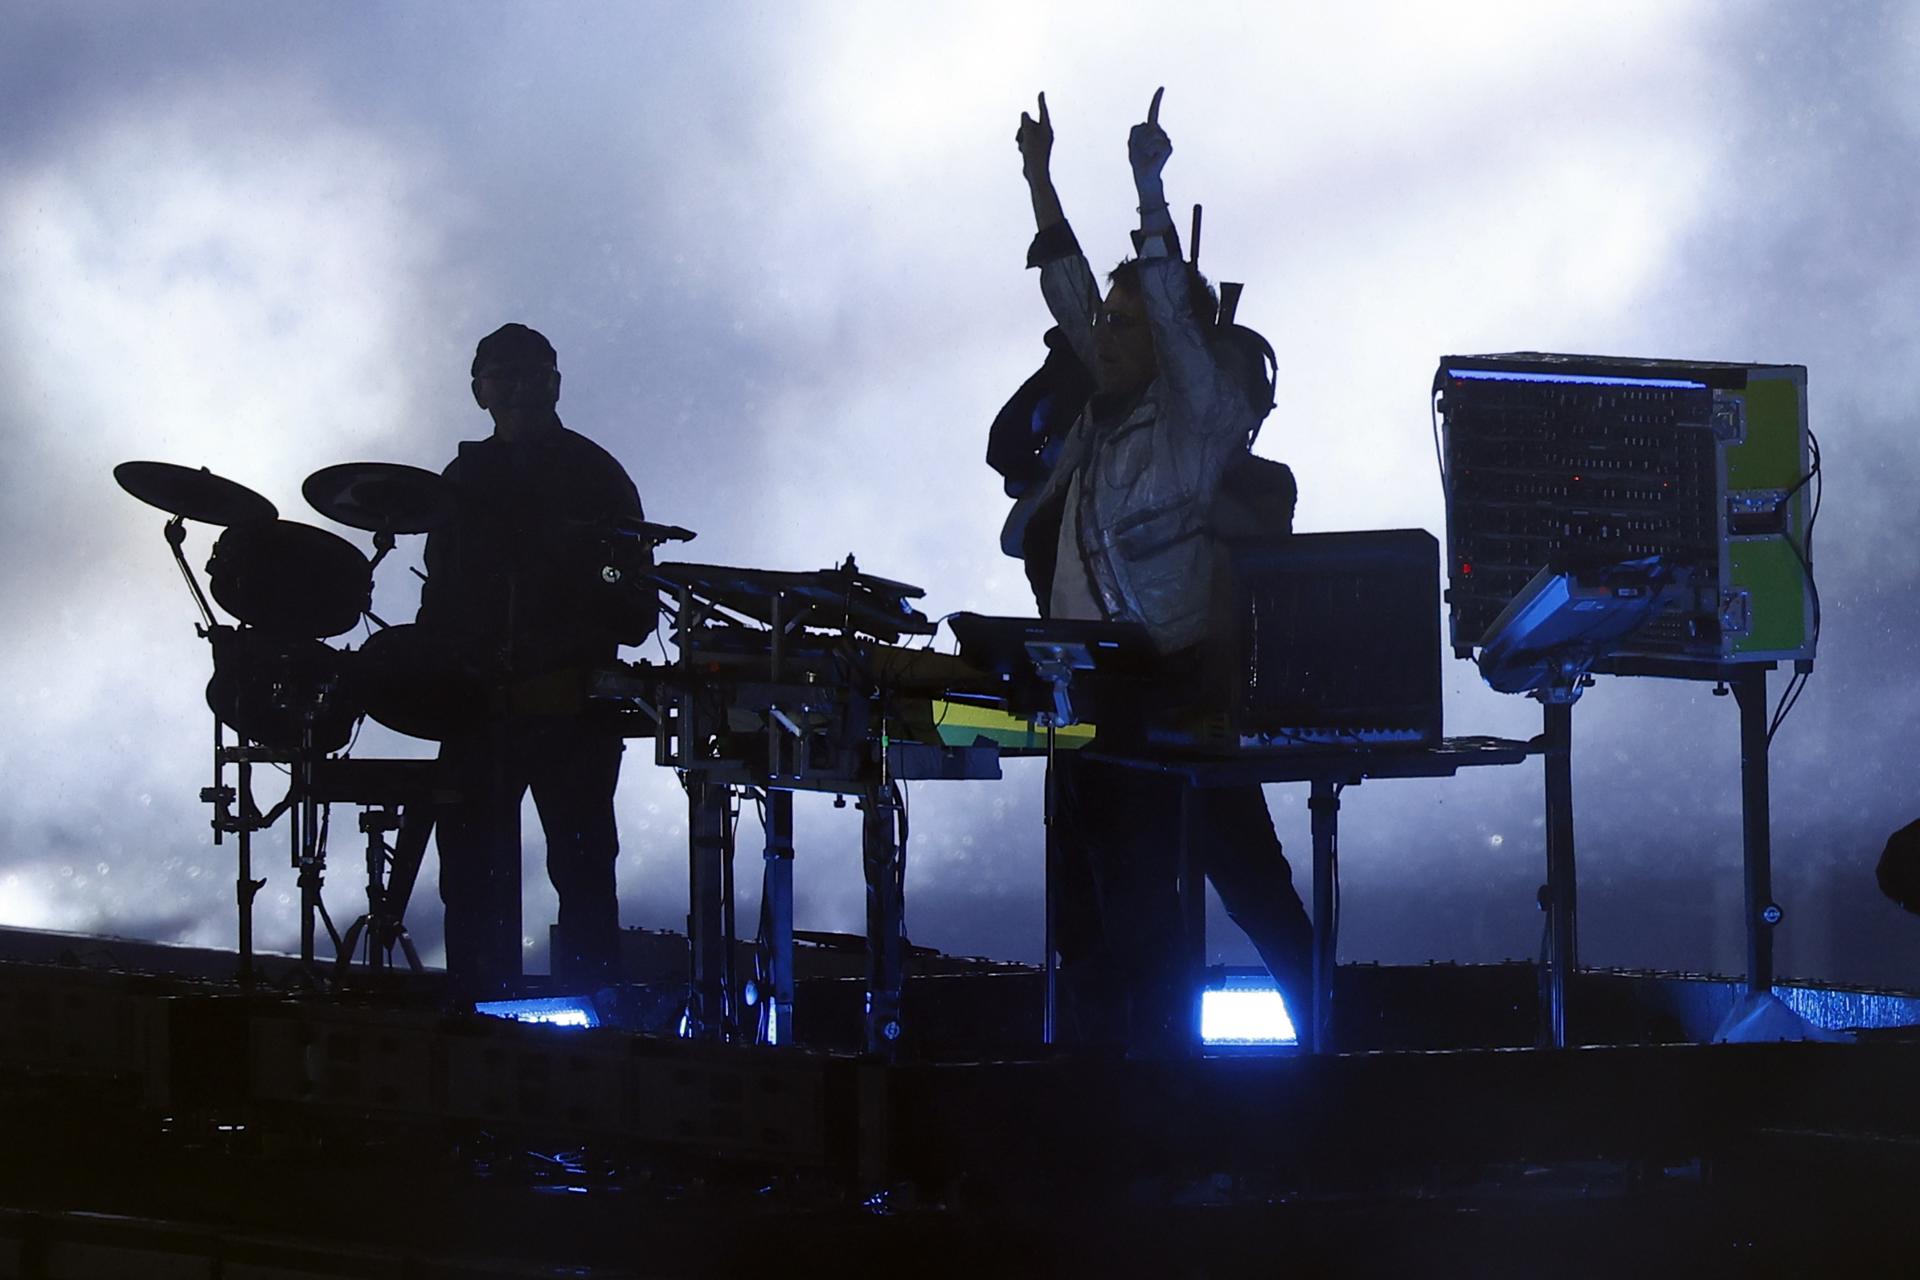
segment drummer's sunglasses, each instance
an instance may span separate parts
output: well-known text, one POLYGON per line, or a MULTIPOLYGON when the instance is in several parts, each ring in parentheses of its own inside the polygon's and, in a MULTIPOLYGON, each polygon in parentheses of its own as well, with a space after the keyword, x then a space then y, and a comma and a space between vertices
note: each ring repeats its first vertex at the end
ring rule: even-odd
POLYGON ((491 366, 473 375, 478 379, 517 383, 541 380, 555 372, 554 365, 538 363, 517 363, 491 366))

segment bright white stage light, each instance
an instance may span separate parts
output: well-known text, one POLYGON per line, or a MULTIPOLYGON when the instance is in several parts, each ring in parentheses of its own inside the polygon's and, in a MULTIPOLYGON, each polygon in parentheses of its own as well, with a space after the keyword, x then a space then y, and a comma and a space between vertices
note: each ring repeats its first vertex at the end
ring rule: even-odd
POLYGON ((549 997, 481 1002, 474 1004, 475 1011, 483 1015, 524 1022, 564 1027, 597 1027, 601 1023, 591 1000, 585 997, 549 997))
POLYGON ((1221 988, 1209 988, 1202 992, 1201 1035, 1204 1044, 1221 1046, 1277 1045, 1297 1043, 1296 1029, 1279 991, 1271 986, 1245 986, 1236 984, 1221 988))

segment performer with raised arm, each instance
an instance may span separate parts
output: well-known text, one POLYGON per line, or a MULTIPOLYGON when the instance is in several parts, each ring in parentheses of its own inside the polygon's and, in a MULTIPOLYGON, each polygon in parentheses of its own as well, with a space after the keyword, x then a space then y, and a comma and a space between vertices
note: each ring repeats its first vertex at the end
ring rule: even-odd
MULTIPOLYGON (((1068 433, 1051 472, 1021 494, 1002 532, 1002 549, 1026 561, 1045 617, 1136 622, 1146 627, 1173 683, 1193 675, 1208 628, 1214 551, 1211 517, 1223 480, 1266 411, 1264 372, 1242 347, 1220 339, 1215 295, 1202 274, 1183 258, 1161 180, 1172 144, 1157 120, 1163 91, 1156 89, 1145 121, 1133 127, 1127 144, 1141 215, 1134 252, 1110 271, 1104 299, 1062 210, 1049 170, 1054 131, 1043 93, 1037 119, 1023 112, 1016 137, 1038 228, 1026 261, 1040 270, 1042 295, 1071 348, 1092 375, 1095 392, 1068 433)), ((1064 1031, 1085 1044, 1123 1040, 1135 1052, 1177 1051, 1188 1035, 1195 992, 1185 989, 1173 861, 1184 783, 1065 753, 1059 760, 1056 841, 1064 1031)), ((1258 785, 1195 791, 1184 799, 1201 807, 1204 867, 1235 922, 1249 934, 1299 1026, 1311 1008, 1311 931, 1258 785)))

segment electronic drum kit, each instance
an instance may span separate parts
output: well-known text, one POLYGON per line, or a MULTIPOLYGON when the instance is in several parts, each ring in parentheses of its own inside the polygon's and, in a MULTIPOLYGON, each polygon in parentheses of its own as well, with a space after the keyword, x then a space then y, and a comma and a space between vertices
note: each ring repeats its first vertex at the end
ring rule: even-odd
MULTIPOLYGON (((461 646, 415 623, 389 625, 372 611, 374 572, 400 536, 431 533, 451 523, 457 502, 454 483, 429 470, 389 462, 349 462, 317 470, 303 482, 302 495, 320 516, 374 536, 371 558, 338 533, 281 517, 273 502, 243 485, 203 469, 156 461, 128 461, 114 468, 114 479, 132 496, 169 514, 165 538, 200 612, 214 662, 205 697, 216 719, 215 785, 202 793, 216 807, 215 840, 234 832, 241 843, 240 930, 242 979, 251 979, 251 897, 264 882, 251 879, 248 838, 292 808, 294 861, 302 876, 302 961, 313 964, 313 920, 324 920, 344 963, 363 927, 369 939, 368 963, 380 967, 376 946, 409 945, 399 922, 406 890, 387 881, 383 864, 410 888, 407 860, 384 850, 379 833, 400 823, 390 815, 364 814, 361 826, 369 834, 370 912, 343 935, 335 933, 318 896, 325 860, 322 805, 334 801, 389 808, 424 800, 425 827, 408 818, 414 842, 423 847, 435 795, 445 798, 428 761, 328 759, 349 746, 363 715, 405 736, 437 741, 480 727, 499 693, 461 646), (293 784, 286 799, 263 815, 250 798, 250 766, 257 761, 289 765, 293 784), (219 528, 206 568, 206 593, 183 554, 187 521, 219 528), (331 644, 364 621, 374 628, 357 650, 331 644), (227 764, 240 766, 239 790, 225 786, 227 764), (239 746, 224 746, 222 728, 239 735, 239 746), (217 619, 213 603, 232 616, 231 624, 217 619)), ((692 538, 692 531, 631 519, 608 535, 649 545, 692 538)))
MULTIPOLYGON (((315 510, 341 524, 376 535, 372 560, 345 538, 317 526, 280 518, 272 501, 209 470, 139 460, 115 467, 114 477, 129 494, 172 515, 167 537, 179 558, 182 520, 221 526, 205 569, 212 600, 238 621, 237 627, 220 624, 201 600, 215 670, 206 695, 212 711, 245 739, 282 750, 310 749, 324 754, 344 748, 362 711, 385 724, 382 708, 366 706, 357 690, 405 687, 404 675, 326 643, 371 618, 373 570, 398 535, 430 532, 446 523, 454 510, 448 483, 432 471, 390 463, 347 463, 314 472, 302 489, 315 510)), ((397 731, 435 739, 443 733, 403 707, 397 731)), ((377 645, 375 661, 384 654, 419 660, 420 645, 377 645)))
MULTIPOLYGON (((115 479, 129 494, 170 514, 165 539, 201 613, 214 664, 206 699, 215 716, 215 782, 201 797, 215 806, 215 842, 227 831, 238 835, 241 979, 251 981, 251 900, 265 881, 252 879, 250 837, 290 809, 293 864, 299 874, 304 972, 314 977, 316 922, 324 923, 343 975, 363 944, 369 971, 388 967, 396 945, 419 967, 401 920, 436 814, 456 798, 432 761, 345 758, 363 716, 405 736, 437 741, 483 728, 494 714, 558 709, 565 700, 600 703, 625 721, 639 714, 657 740, 662 689, 674 689, 686 730, 688 705, 746 708, 767 682, 715 677, 723 657, 791 679, 781 655, 833 683, 855 679, 840 667, 848 654, 873 667, 830 701, 860 708, 830 722, 850 733, 866 723, 876 677, 922 703, 954 683, 955 672, 921 673, 927 652, 896 647, 904 640, 933 635, 936 625, 911 604, 921 589, 860 571, 852 557, 834 568, 804 574, 686 563, 652 564, 630 584, 662 595, 683 659, 670 667, 588 672, 570 692, 511 675, 502 661, 419 622, 390 625, 372 612, 374 573, 398 537, 444 530, 456 518, 457 485, 428 470, 388 463, 356 462, 325 467, 306 478, 301 493, 316 512, 341 525, 374 535, 371 558, 336 532, 283 518, 270 500, 209 470, 136 460, 115 467, 115 479), (326 864, 326 805, 358 804, 367 841, 368 911, 343 931, 336 931, 320 895, 326 864), (219 528, 205 572, 212 598, 234 621, 218 620, 182 550, 188 521, 219 528), (250 797, 250 768, 262 762, 288 767, 287 797, 263 814, 250 797), (371 629, 357 650, 333 644, 366 620, 371 629), (690 667, 688 637, 696 637, 703 668, 690 667), (238 788, 224 782, 229 764, 240 767, 238 788), (227 727, 241 738, 237 747, 223 745, 227 727)), ((868 779, 863 731, 831 752, 808 787, 865 795, 877 811, 890 811, 892 755, 883 756, 878 784, 868 779)), ((633 518, 597 531, 607 539, 601 580, 623 583, 624 546, 686 541, 692 531, 633 518)), ((771 728, 734 743, 766 765, 771 728)), ((897 885, 892 900, 888 937, 899 933, 897 885)), ((657 761, 671 764, 672 749, 657 746, 657 761)))

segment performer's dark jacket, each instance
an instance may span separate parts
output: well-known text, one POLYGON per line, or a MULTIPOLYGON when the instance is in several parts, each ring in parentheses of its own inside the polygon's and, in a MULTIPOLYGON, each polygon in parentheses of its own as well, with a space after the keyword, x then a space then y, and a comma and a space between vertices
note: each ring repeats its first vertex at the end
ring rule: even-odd
POLYGON ((641 569, 650 558, 642 546, 608 539, 613 522, 643 517, 637 489, 617 460, 598 444, 562 426, 529 440, 509 443, 494 438, 465 442, 442 474, 453 483, 457 510, 450 528, 428 536, 419 623, 454 642, 467 663, 490 675, 524 677, 565 669, 607 665, 622 643, 636 644, 652 632, 657 617, 657 596, 626 583, 606 583, 601 570, 614 562, 641 569))

